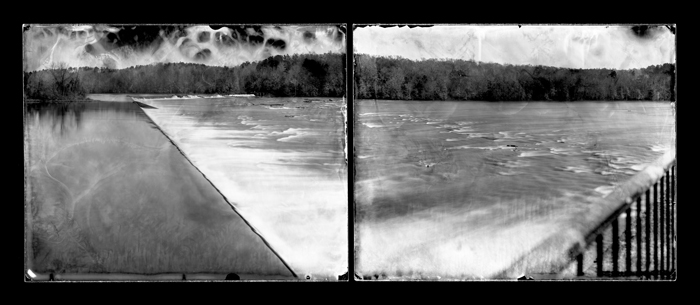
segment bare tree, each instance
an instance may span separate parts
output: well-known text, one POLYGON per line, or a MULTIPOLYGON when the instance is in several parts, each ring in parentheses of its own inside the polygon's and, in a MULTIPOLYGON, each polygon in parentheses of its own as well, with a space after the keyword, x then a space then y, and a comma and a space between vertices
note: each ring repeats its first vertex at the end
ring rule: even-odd
POLYGON ((70 67, 66 63, 60 62, 54 62, 49 67, 49 72, 53 79, 54 83, 53 89, 56 97, 61 98, 70 98, 80 94, 81 91, 79 79, 77 71, 71 71, 70 67))

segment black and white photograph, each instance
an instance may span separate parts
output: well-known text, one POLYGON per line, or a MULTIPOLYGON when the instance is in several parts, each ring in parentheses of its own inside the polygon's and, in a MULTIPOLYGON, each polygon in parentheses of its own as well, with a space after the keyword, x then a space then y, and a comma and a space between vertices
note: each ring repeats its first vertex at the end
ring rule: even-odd
POLYGON ((336 281, 349 271, 348 190, 346 66, 346 24, 23 24, 24 155, 25 180, 25 281, 208 281, 229 280, 336 281))
POLYGON ((507 280, 670 280, 676 279, 676 26, 672 24, 359 24, 353 26, 352 55, 354 67, 353 92, 354 188, 354 267, 358 278, 374 281, 507 280))
POLYGON ((357 23, 349 16, 336 23, 22 23, 24 202, 24 282, 353 282, 677 281, 677 24, 473 23, 357 23))

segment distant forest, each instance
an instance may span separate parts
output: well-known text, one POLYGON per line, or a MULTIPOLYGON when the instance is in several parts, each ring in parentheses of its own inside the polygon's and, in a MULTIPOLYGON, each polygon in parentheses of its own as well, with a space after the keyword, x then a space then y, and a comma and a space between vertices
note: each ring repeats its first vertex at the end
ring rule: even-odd
POLYGON ((47 100, 67 100, 81 98, 90 93, 120 93, 215 94, 253 94, 260 96, 342 97, 345 93, 345 54, 321 54, 287 55, 270 57, 262 61, 250 63, 247 62, 235 67, 221 67, 187 63, 162 63, 145 66, 138 66, 122 69, 94 68, 69 68, 65 65, 57 64, 50 69, 24 73, 24 91, 27 98, 47 100))
MULTIPOLYGON (((361 54, 355 56, 355 97, 362 99, 449 100, 510 101, 641 100, 675 100, 675 94, 671 89, 675 81, 675 65, 667 64, 628 70, 600 69, 575 69, 540 66, 520 66, 459 60, 432 60, 415 61, 394 57, 380 57, 361 54)), ((56 65, 51 69, 24 73, 24 91, 27 99, 62 100, 79 99, 90 93, 106 93, 223 94, 252 94, 264 96, 342 97, 345 93, 345 54, 328 53, 270 57, 264 60, 232 67, 222 67, 185 63, 165 63, 121 69, 95 68, 69 68, 64 65, 56 65)))
POLYGON ((478 63, 474 61, 456 60, 431 60, 413 61, 405 58, 372 56, 363 54, 355 54, 355 97, 361 99, 441 100, 517 101, 568 101, 591 100, 676 100, 672 87, 675 82, 675 66, 671 64, 658 65, 640 69, 623 70, 605 69, 575 69, 540 66, 503 65, 494 63, 478 63))

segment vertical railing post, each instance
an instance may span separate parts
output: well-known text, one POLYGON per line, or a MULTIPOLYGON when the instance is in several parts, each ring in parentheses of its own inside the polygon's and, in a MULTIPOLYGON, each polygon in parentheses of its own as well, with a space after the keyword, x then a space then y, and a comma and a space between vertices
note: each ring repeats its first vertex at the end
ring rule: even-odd
POLYGON ((626 232, 625 237, 626 253, 625 251, 626 256, 625 265, 625 275, 629 277, 632 273, 632 257, 631 251, 632 247, 631 243, 632 239, 631 237, 632 219, 631 214, 632 208, 631 203, 626 211, 625 232, 626 232))
POLYGON ((576 256, 577 264, 577 276, 582 276, 584 275, 583 266, 583 251, 576 256))
POLYGON ((641 204, 641 194, 637 199, 637 206, 636 211, 637 209, 636 218, 636 240, 637 258, 636 265, 637 275, 641 277, 642 271, 642 236, 641 211, 642 213, 641 204))
POLYGON ((654 243, 653 247, 654 257, 654 266, 653 270, 654 278, 657 278, 659 266, 658 261, 659 257, 658 248, 658 183, 655 183, 653 188, 654 192, 653 223, 653 227, 654 243))
POLYGON ((596 238, 596 247, 597 257, 596 262, 597 264, 596 273, 598 277, 602 277, 603 275, 603 257, 604 259, 603 252, 603 234, 599 234, 596 238))
POLYGON ((664 178, 663 174, 659 182, 659 244, 659 268, 657 269, 661 278, 663 278, 664 273, 665 261, 665 255, 664 251, 665 247, 665 211, 664 201, 665 190, 664 178))
POLYGON ((671 207, 672 211, 671 213, 672 215, 671 220, 672 224, 671 226, 672 232, 671 236, 672 240, 672 264, 671 269, 675 271, 676 266, 675 265, 675 256, 676 242, 675 231, 676 211, 675 207, 676 205, 675 190, 676 186, 675 177, 675 165, 671 167, 671 176, 672 182, 671 193, 672 203, 671 207))
POLYGON ((645 249, 646 247, 645 256, 645 265, 646 269, 647 277, 649 277, 651 270, 651 204, 650 200, 651 190, 646 190, 645 203, 646 207, 645 209, 646 219, 645 224, 646 234, 646 238, 645 249))
POLYGON ((612 222, 612 260, 613 268, 612 275, 617 277, 619 269, 618 263, 619 253, 619 227, 617 216, 612 222))
POLYGON ((667 185, 666 190, 667 193, 666 198, 666 213, 665 211, 666 219, 666 245, 666 265, 665 269, 667 273, 667 278, 670 274, 671 262, 672 257, 671 250, 671 246, 672 242, 671 237, 671 212, 670 177, 670 167, 667 173, 666 181, 667 185))

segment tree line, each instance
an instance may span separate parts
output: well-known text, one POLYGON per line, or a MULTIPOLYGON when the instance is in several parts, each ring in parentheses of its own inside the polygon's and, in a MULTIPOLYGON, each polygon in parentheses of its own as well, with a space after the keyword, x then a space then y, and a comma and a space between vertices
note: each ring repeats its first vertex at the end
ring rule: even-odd
POLYGON ((269 96, 340 97, 345 94, 345 54, 327 54, 282 55, 274 56, 258 62, 247 62, 235 67, 206 66, 202 64, 182 63, 163 63, 119 69, 100 68, 94 67, 70 68, 63 64, 52 65, 51 69, 24 73, 24 91, 27 98, 49 100, 62 100, 79 99, 90 93, 118 93, 123 94, 134 93, 195 94, 254 94, 258 96, 269 96))
POLYGON ((498 64, 494 63, 480 63, 470 60, 440 60, 432 59, 416 61, 398 57, 387 57, 356 54, 354 66, 354 85, 355 97, 361 99, 439 100, 521 101, 564 101, 597 100, 675 100, 675 68, 674 64, 655 65, 640 69, 621 70, 611 69, 574 69, 543 66, 498 64))
MULTIPOLYGON (((658 65, 640 69, 623 70, 607 69, 575 69, 540 66, 506 65, 460 60, 429 60, 415 61, 403 58, 374 56, 359 54, 355 56, 355 98, 422 100, 545 101, 608 100, 674 100, 675 66, 671 64, 658 65)), ((115 93, 212 94, 254 94, 258 96, 342 97, 345 93, 345 54, 314 54, 274 56, 258 62, 247 62, 235 67, 221 67, 187 63, 163 63, 119 69, 97 68, 71 68, 58 64, 47 70, 24 73, 24 91, 27 98, 49 100, 81 98, 90 93, 115 93)))

